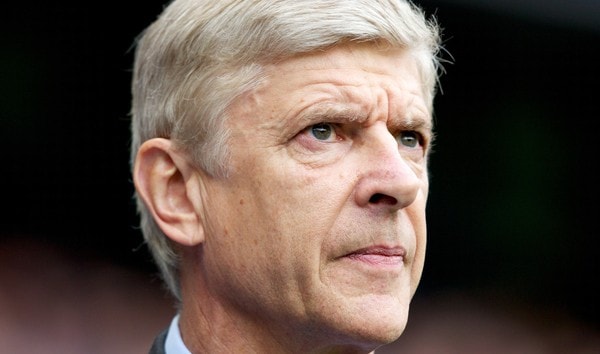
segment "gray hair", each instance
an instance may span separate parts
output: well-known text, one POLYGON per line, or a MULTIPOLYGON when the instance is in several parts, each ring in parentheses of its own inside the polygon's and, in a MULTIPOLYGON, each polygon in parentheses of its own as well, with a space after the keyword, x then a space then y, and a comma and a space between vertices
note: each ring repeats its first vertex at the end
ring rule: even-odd
MULTIPOLYGON (((324 50, 342 42, 376 42, 407 49, 415 58, 420 70, 424 96, 431 109, 439 73, 439 60, 437 56, 440 48, 439 29, 434 19, 427 19, 419 8, 403 0, 175 0, 166 7, 161 15, 139 36, 136 46, 132 87, 132 134, 131 157, 132 165, 139 147, 146 140, 157 137, 170 138, 177 148, 188 154, 196 165, 210 175, 225 177, 228 171, 228 132, 225 126, 227 109, 234 99, 261 83, 264 65, 302 53, 324 50)), ((141 199, 136 195, 141 229, 166 284, 176 298, 180 299, 178 272, 179 260, 169 240, 157 225, 141 199)))

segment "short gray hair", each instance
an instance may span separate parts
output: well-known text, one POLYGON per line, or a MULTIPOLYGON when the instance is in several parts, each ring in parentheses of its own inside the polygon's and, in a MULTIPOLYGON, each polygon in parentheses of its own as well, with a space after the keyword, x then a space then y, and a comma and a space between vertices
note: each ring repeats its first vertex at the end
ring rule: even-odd
MULTIPOLYGON (((440 47, 439 29, 434 19, 427 19, 422 10, 403 0, 175 0, 166 7, 161 15, 139 36, 136 46, 132 87, 132 134, 131 157, 132 165, 140 145, 146 140, 157 137, 169 138, 180 149, 189 155, 197 167, 214 176, 226 177, 228 169, 228 132, 225 126, 227 108, 235 98, 257 86, 261 81, 264 65, 288 58, 294 55, 326 49, 344 42, 381 42, 394 47, 406 48, 416 58, 420 71, 425 99, 431 109, 439 72, 438 54, 440 47)), ((166 284, 176 298, 180 299, 178 272, 179 261, 168 239, 157 225, 141 199, 136 195, 141 229, 166 284)))

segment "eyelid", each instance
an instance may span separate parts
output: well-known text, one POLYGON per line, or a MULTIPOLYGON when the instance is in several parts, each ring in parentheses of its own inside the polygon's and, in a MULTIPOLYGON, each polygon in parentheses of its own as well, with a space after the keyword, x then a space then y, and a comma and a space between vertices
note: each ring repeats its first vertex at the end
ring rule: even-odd
POLYGON ((390 133, 394 136, 398 138, 404 133, 413 133, 417 136, 424 140, 426 140, 427 136, 426 133, 423 132, 419 130, 413 129, 390 129, 390 133))

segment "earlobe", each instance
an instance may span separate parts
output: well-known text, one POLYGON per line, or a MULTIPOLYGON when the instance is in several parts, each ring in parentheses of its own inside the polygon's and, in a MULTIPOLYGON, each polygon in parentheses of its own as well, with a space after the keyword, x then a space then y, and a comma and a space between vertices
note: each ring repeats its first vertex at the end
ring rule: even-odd
POLYGON ((151 213, 155 221, 164 233, 172 240, 185 246, 196 246, 204 241, 204 232, 199 211, 201 201, 197 186, 197 179, 191 178, 194 170, 192 166, 175 150, 171 141, 167 139, 155 138, 144 142, 138 151, 133 171, 133 177, 136 190, 151 213))

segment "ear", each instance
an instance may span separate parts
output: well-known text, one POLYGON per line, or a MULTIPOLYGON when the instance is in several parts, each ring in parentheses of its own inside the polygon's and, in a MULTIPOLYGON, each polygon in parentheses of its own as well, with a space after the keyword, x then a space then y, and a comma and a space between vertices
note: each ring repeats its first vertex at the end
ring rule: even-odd
POLYGON ((204 241, 204 231, 200 216, 201 198, 198 178, 193 178, 195 169, 187 161, 174 147, 171 140, 159 138, 155 138, 144 142, 138 151, 135 162, 133 172, 134 185, 138 193, 151 213, 156 223, 167 236, 176 243, 188 246, 195 246, 204 241))

